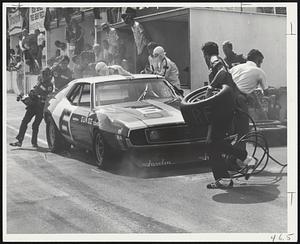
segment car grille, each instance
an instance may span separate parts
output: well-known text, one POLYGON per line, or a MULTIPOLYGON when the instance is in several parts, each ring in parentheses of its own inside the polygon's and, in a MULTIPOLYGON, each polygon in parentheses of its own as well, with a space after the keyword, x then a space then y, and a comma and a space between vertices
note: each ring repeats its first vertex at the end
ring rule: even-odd
POLYGON ((182 142, 194 141, 202 139, 205 139, 207 132, 207 127, 190 127, 186 125, 173 125, 175 126, 159 127, 151 127, 151 128, 135 130, 130 132, 130 140, 133 145, 143 145, 164 144, 182 142), (151 133, 155 133, 155 135, 159 135, 155 138, 152 138, 151 133))

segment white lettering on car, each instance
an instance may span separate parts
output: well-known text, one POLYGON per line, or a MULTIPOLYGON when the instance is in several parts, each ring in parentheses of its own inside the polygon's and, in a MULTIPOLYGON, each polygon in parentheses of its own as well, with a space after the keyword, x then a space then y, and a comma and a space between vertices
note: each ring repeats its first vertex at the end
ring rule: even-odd
POLYGON ((159 160, 161 161, 154 161, 150 160, 146 163, 141 164, 145 167, 149 167, 160 166, 164 166, 174 164, 171 161, 163 159, 159 160))

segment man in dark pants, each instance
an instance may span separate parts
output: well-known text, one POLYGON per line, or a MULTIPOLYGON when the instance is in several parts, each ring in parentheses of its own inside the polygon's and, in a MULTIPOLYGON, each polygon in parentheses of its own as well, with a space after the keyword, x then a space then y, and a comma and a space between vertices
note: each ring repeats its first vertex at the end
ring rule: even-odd
MULTIPOLYGON (((248 156, 246 150, 232 145, 224 140, 226 134, 232 123, 234 110, 233 108, 231 112, 221 117, 215 114, 212 115, 211 123, 208 127, 207 142, 207 150, 210 155, 212 169, 215 180, 215 182, 207 185, 208 189, 220 188, 224 189, 233 187, 233 182, 227 170, 228 167, 225 163, 222 157, 222 154, 233 155, 239 160, 240 166, 245 166, 251 164, 254 159, 248 156)), ((228 85, 232 90, 235 102, 239 92, 239 91, 236 85, 233 81, 231 75, 228 71, 224 62, 219 56, 219 53, 217 44, 213 42, 206 42, 202 48, 203 54, 207 65, 210 70, 209 79, 211 88, 208 89, 207 96, 210 96, 212 88, 222 88, 222 85, 228 85)))
POLYGON ((43 110, 47 96, 53 91, 53 85, 51 81, 52 77, 51 71, 49 68, 45 68, 42 72, 42 74, 37 85, 30 91, 28 99, 24 100, 24 103, 27 104, 26 110, 27 110, 20 126, 18 135, 16 136, 17 141, 9 144, 12 146, 17 146, 21 147, 27 128, 28 123, 29 123, 35 115, 35 119, 32 125, 32 135, 31 142, 33 147, 38 147, 37 141, 39 126, 43 118, 43 110))

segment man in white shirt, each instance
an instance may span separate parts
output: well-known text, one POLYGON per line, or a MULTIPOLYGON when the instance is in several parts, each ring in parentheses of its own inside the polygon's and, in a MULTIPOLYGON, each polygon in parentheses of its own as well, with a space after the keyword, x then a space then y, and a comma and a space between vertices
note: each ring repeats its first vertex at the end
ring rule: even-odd
POLYGON ((266 76, 264 71, 260 68, 264 58, 263 54, 258 50, 254 49, 253 49, 248 53, 247 57, 247 61, 246 63, 237 65, 230 69, 230 72, 234 81, 241 92, 245 94, 249 94, 253 92, 256 88, 260 87, 261 88, 265 91, 268 87, 266 80, 266 76))
POLYGON ((265 92, 267 92, 268 85, 267 85, 265 72, 260 68, 264 58, 263 54, 257 49, 252 49, 247 56, 247 62, 242 64, 237 65, 231 68, 230 70, 233 80, 236 84, 241 93, 237 97, 237 104, 244 113, 238 113, 237 117, 239 122, 236 125, 236 129, 239 133, 240 136, 248 133, 249 129, 249 120, 248 116, 244 112, 248 114, 248 106, 249 96, 256 88, 260 87, 265 92))

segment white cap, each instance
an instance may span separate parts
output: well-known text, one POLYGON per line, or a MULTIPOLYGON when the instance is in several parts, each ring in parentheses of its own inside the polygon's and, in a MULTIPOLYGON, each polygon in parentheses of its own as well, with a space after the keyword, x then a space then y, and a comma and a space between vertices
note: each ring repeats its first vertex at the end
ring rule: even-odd
POLYGON ((165 55, 166 54, 163 47, 159 46, 158 46, 153 50, 153 54, 154 56, 157 55, 165 55))

